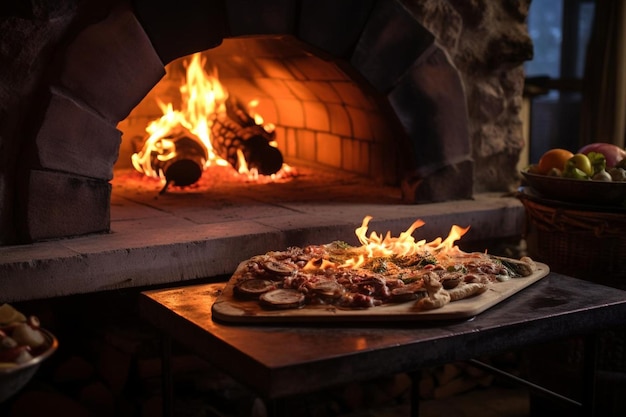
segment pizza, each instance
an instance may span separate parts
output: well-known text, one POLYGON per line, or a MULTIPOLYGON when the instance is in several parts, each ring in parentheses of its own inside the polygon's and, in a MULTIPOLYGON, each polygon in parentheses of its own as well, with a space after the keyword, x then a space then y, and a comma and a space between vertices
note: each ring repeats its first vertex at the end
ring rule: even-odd
POLYGON ((494 256, 480 252, 465 252, 451 244, 467 230, 454 225, 447 240, 437 239, 431 242, 416 242, 411 235, 412 231, 424 223, 416 222, 398 238, 393 238, 388 234, 383 238, 374 232, 368 237, 364 236, 370 217, 366 217, 357 233, 362 246, 353 246, 342 241, 335 241, 328 244, 289 248, 252 257, 240 263, 229 282, 232 286, 233 297, 240 300, 254 300, 264 309, 282 310, 324 305, 342 309, 368 309, 386 304, 411 302, 416 304, 417 308, 426 310, 440 308, 453 301, 479 296, 491 286, 503 281, 532 275, 538 268, 530 257, 515 259, 494 256))

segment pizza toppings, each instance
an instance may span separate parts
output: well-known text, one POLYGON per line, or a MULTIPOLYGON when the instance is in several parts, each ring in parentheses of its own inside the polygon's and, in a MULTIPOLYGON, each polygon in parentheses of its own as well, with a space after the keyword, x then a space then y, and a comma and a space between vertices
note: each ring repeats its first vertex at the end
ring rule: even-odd
POLYGON ((311 295, 318 297, 322 301, 331 301, 341 298, 345 292, 345 288, 340 284, 334 280, 330 279, 320 280, 319 281, 310 283, 309 287, 311 295))
POLYGON ((305 301, 305 296, 300 291, 292 289, 276 289, 263 293, 259 298, 260 303, 265 307, 276 309, 290 309, 302 307, 305 301))
POLYGON ((423 309, 430 309, 441 308, 451 300, 449 292, 444 289, 437 274, 433 272, 429 272, 423 275, 423 280, 428 296, 419 300, 418 306, 423 309))
POLYGON ((295 269, 285 263, 281 263, 277 261, 268 261, 263 264, 264 269, 270 273, 279 276, 287 276, 293 273, 295 269))
POLYGON ((487 291, 490 286, 509 279, 531 275, 538 269, 532 259, 525 257, 519 260, 495 257, 484 253, 465 253, 453 244, 468 230, 453 226, 447 239, 443 240, 439 238, 431 242, 415 241, 410 232, 423 224, 418 221, 398 238, 391 237, 389 233, 383 237, 373 232, 369 237, 365 236, 369 219, 367 216, 356 233, 363 246, 357 247, 338 241, 323 245, 310 245, 302 248, 291 247, 283 251, 275 251, 253 257, 241 263, 231 279, 234 297, 244 300, 256 300, 262 307, 270 309, 291 309, 306 306, 324 305, 347 309, 365 309, 392 303, 413 302, 417 309, 427 310, 444 307, 448 303, 479 295, 487 291))
POLYGON ((399 286, 391 290, 389 302, 399 303, 416 300, 428 296, 427 290, 423 286, 422 282, 417 282, 406 285, 399 286))
POLYGON ((275 284, 271 281, 263 279, 254 279, 248 279, 240 282, 235 286, 233 290, 238 297, 243 298, 257 299, 260 295, 266 292, 276 289, 275 284))
POLYGON ((515 271, 501 259, 484 254, 462 254, 457 257, 441 259, 435 264, 430 260, 421 263, 414 255, 410 263, 398 256, 380 257, 363 263, 358 267, 342 267, 356 252, 341 246, 341 254, 333 249, 340 246, 334 244, 289 249, 283 252, 276 252, 253 258, 241 264, 234 276, 233 294, 236 298, 244 300, 258 300, 262 307, 272 309, 300 308, 305 305, 331 305, 338 308, 351 309, 371 308, 389 303, 415 302, 419 309, 439 309, 448 303, 479 295, 487 290, 493 283, 532 273, 532 260, 514 261, 510 265, 519 265, 515 271))

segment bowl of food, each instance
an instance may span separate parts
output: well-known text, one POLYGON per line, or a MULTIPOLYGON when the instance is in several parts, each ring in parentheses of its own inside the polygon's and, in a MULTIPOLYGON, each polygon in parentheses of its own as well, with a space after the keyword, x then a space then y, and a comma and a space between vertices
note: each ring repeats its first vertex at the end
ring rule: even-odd
POLYGON ((41 327, 38 319, 33 316, 26 318, 23 314, 7 304, 2 304, 0 308, 0 404, 20 391, 34 376, 42 363, 58 349, 58 341, 54 335, 41 327))
POLYGON ((543 154, 537 164, 533 164, 521 172, 530 188, 542 197, 549 200, 600 207, 626 207, 626 150, 612 144, 599 142, 584 146, 576 154, 566 149, 556 148, 550 149, 543 154))
POLYGON ((521 172, 530 187, 543 197, 551 200, 591 205, 596 206, 624 206, 626 203, 626 182, 622 181, 604 181, 584 180, 532 173, 525 171, 521 172))

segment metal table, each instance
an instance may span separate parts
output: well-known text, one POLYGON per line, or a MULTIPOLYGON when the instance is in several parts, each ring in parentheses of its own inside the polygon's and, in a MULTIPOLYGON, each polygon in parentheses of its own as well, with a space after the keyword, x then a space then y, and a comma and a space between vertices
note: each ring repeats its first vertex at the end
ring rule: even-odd
MULTIPOLYGON (((586 336, 584 390, 586 397, 579 401, 566 399, 581 406, 581 415, 594 415, 595 357, 595 334, 602 330, 626 324, 626 292, 551 272, 543 279, 470 320, 451 322, 416 322, 388 323, 285 326, 277 325, 243 325, 221 324, 212 320, 211 306, 224 284, 207 284, 141 292, 140 305, 142 317, 159 329, 164 337, 164 412, 166 416, 172 409, 172 384, 169 363, 170 340, 176 340, 196 354, 212 363, 266 399, 272 413, 281 414, 280 399, 293 395, 314 392, 341 384, 405 372, 410 374, 424 368, 474 358, 575 336, 586 336)), ((411 414, 417 416, 420 408, 415 394, 411 414)))

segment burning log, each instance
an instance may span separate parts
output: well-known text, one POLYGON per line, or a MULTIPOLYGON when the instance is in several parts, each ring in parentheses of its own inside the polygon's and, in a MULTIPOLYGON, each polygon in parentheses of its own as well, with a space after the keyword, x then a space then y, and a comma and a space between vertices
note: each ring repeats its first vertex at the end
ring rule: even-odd
POLYGON ((240 170, 242 163, 246 163, 248 169, 257 169, 258 173, 264 175, 270 175, 279 171, 283 164, 283 157, 280 151, 269 143, 275 139, 275 132, 269 132, 259 125, 255 121, 246 111, 241 103, 235 99, 229 98, 225 103, 226 111, 216 114, 211 128, 212 138, 211 143, 216 153, 236 169, 240 170))
POLYGON ((267 176, 277 173, 283 166, 283 157, 280 151, 272 145, 275 137, 273 130, 262 126, 262 119, 257 114, 253 117, 237 99, 232 99, 217 78, 217 71, 212 77, 205 73, 199 53, 194 55, 188 67, 185 82, 180 88, 182 105, 180 110, 174 110, 172 103, 158 103, 164 113, 160 118, 152 121, 145 130, 150 134, 145 141, 141 150, 132 155, 133 166, 139 171, 154 178, 164 178, 166 182, 160 193, 164 193, 170 184, 183 187, 193 184, 200 179, 205 168, 213 162, 224 160, 240 173, 254 171, 259 174, 267 176))
POLYGON ((193 184, 200 179, 207 159, 207 153, 205 148, 195 139, 183 134, 176 138, 166 138, 165 140, 171 141, 175 150, 172 158, 163 158, 163 155, 156 152, 151 153, 150 157, 152 167, 158 172, 162 172, 165 178, 166 182, 160 193, 164 193, 171 184, 182 187, 193 184))

